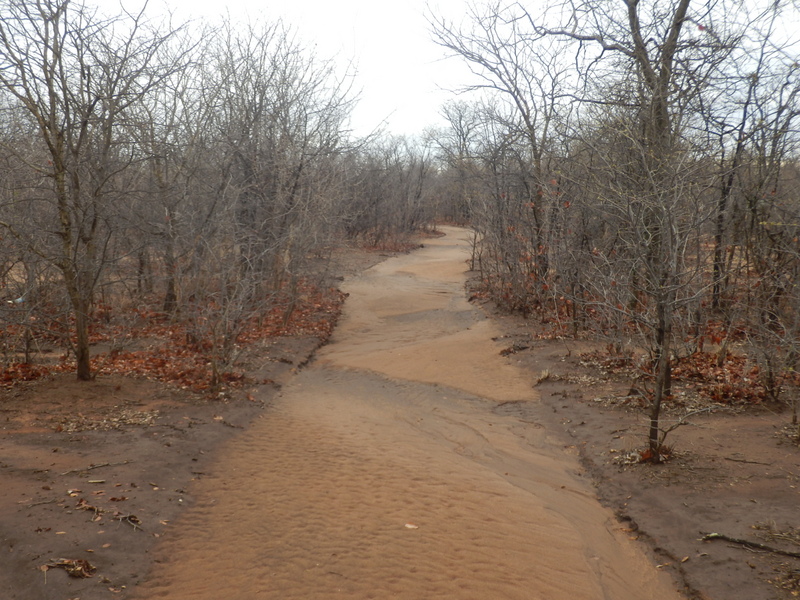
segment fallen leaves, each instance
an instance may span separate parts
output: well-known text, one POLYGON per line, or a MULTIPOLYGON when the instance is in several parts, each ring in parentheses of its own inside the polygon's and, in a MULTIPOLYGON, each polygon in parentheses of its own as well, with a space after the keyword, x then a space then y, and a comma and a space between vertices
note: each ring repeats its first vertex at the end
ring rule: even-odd
POLYGON ((81 498, 76 505, 77 510, 84 510, 93 512, 94 514, 91 519, 93 522, 98 521, 102 518, 102 514, 104 511, 100 508, 96 506, 89 504, 85 499, 81 498))
MULTIPOLYGON (((746 357, 729 354, 721 367, 716 353, 696 352, 674 361, 671 373, 673 392, 664 405, 664 410, 696 410, 711 405, 721 408, 740 407, 763 403, 769 394, 760 382, 759 367, 746 357)), ((599 369, 603 375, 617 375, 628 377, 634 373, 638 382, 626 396, 596 399, 604 404, 644 407, 649 405, 652 392, 647 388, 653 377, 645 361, 635 365, 631 356, 616 356, 610 353, 596 351, 581 354, 581 366, 599 369)))
POLYGON ((612 462, 621 466, 629 466, 638 464, 642 462, 642 457, 639 451, 634 450, 626 451, 618 451, 614 449, 608 451, 613 454, 612 462))
POLYGON ((515 342, 509 347, 503 349, 498 353, 502 356, 508 356, 529 349, 530 345, 515 342))
POLYGON ((127 523, 132 526, 136 530, 143 530, 141 521, 136 515, 130 514, 127 515, 119 513, 116 513, 113 518, 118 521, 127 523))
MULTIPOLYGON (((230 341, 219 337, 219 324, 227 318, 223 308, 208 300, 195 306, 178 319, 146 307, 117 310, 111 306, 94 307, 97 312, 102 308, 104 318, 93 320, 90 337, 93 344, 110 344, 113 349, 92 359, 92 368, 95 373, 143 377, 169 383, 197 392, 207 392, 221 385, 235 387, 246 384, 245 375, 228 364, 223 355, 230 341), (125 350, 137 344, 146 348, 125 350)), ((326 341, 332 333, 346 295, 337 289, 317 286, 308 281, 300 280, 295 288, 282 290, 260 300, 235 325, 233 345, 240 348, 271 338, 310 335, 326 341)), ((19 382, 37 379, 53 373, 75 370, 74 360, 62 358, 61 362, 49 366, 20 363, 5 364, 0 371, 0 386, 11 387, 19 382)), ((100 422, 88 421, 79 415, 60 424, 58 431, 71 432, 89 429, 115 429, 128 424, 149 425, 153 415, 131 411, 100 422)), ((64 341, 67 331, 58 331, 47 337, 53 341, 64 341)), ((49 333, 37 331, 37 340, 49 333)))
POLYGON ((44 572, 54 568, 60 568, 65 570, 70 577, 79 578, 92 578, 97 569, 85 559, 73 559, 59 558, 57 559, 52 559, 39 568, 44 572))
POLYGON ((74 433, 84 431, 103 431, 118 430, 130 425, 147 427, 153 425, 160 414, 158 410, 142 411, 115 406, 99 415, 87 416, 79 413, 62 418, 54 429, 58 432, 74 433))
POLYGON ((25 363, 12 363, 5 366, 0 372, 0 386, 6 387, 10 387, 21 381, 28 381, 35 380, 50 374, 52 370, 44 365, 25 363))
POLYGON ((685 382, 698 394, 720 404, 732 404, 736 403, 759 404, 767 399, 767 391, 761 383, 758 366, 745 356, 737 356, 728 354, 722 367, 717 365, 718 359, 715 353, 697 352, 677 361, 672 371, 672 375, 675 380, 685 382))

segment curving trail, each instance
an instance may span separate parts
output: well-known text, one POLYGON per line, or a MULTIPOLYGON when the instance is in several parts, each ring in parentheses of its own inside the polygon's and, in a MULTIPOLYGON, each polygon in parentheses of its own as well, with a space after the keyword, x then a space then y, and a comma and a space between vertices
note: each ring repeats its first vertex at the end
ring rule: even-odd
POLYGON ((575 458, 536 424, 537 398, 528 379, 500 356, 492 324, 466 302, 463 288, 468 247, 464 230, 443 227, 447 235, 408 255, 389 259, 347 283, 344 289, 350 293, 342 323, 312 366, 301 372, 260 419, 222 451, 213 472, 193 489, 200 501, 188 510, 158 550, 158 564, 134 597, 150 600, 370 599, 679 600, 670 578, 656 570, 621 529, 609 510, 600 507, 575 458))

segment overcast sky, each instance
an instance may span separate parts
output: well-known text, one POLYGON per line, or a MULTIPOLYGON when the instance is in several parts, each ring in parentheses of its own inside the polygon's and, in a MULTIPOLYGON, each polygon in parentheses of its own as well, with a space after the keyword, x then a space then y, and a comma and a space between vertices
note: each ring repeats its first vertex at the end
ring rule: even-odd
MULTIPOLYGON (((357 69, 356 89, 360 91, 360 102, 353 115, 352 124, 356 134, 365 135, 383 124, 389 133, 412 135, 421 133, 426 126, 443 124, 438 111, 444 101, 454 96, 448 91, 464 85, 467 69, 456 59, 442 60, 445 51, 432 42, 425 16, 428 2, 435 11, 457 21, 464 15, 467 0, 212 0, 149 0, 148 10, 152 15, 170 6, 179 21, 195 18, 213 18, 229 11, 232 18, 245 19, 249 16, 270 20, 280 17, 296 29, 307 44, 315 45, 320 58, 335 58, 344 65, 351 61, 357 69)), ((90 4, 100 4, 106 7, 119 7, 119 0, 86 0, 90 4)), ((122 0, 126 7, 140 6, 144 0, 122 0)))
MULTIPOLYGON (((396 133, 413 134, 438 121, 439 106, 453 94, 439 88, 452 89, 464 84, 465 69, 456 59, 443 60, 444 50, 432 42, 425 16, 426 0, 292 0, 288 2, 268 2, 264 13, 269 15, 269 6, 284 7, 286 19, 296 24, 302 35, 317 41, 322 55, 338 53, 342 60, 353 56, 358 70, 358 86, 362 91, 362 102, 354 116, 354 127, 362 133, 385 120, 389 131, 396 133)), ((437 3, 438 9, 451 16, 463 15, 465 0, 443 0, 437 3)))

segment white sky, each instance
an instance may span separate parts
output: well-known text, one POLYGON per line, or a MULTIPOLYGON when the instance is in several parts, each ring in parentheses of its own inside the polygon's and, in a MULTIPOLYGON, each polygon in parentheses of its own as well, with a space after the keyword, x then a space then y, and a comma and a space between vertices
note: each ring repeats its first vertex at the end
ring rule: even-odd
MULTIPOLYGON (((178 22, 201 17, 213 18, 228 11, 233 19, 250 17, 270 20, 281 17, 298 32, 303 41, 316 47, 319 59, 334 58, 343 65, 353 62, 356 67, 355 89, 360 91, 360 101, 353 114, 352 125, 356 135, 365 135, 382 125, 389 134, 419 135, 427 126, 444 124, 439 114, 441 105, 454 96, 450 90, 459 88, 469 81, 468 69, 456 59, 443 60, 444 50, 432 42, 425 16, 428 2, 438 13, 458 22, 466 11, 467 0, 258 0, 254 1, 218 0, 150 0, 147 11, 154 15, 166 6, 174 10, 178 22)), ((119 6, 119 0, 87 0, 87 4, 96 4, 110 8, 119 6)), ((141 6, 143 0, 123 0, 123 4, 130 8, 141 6)))

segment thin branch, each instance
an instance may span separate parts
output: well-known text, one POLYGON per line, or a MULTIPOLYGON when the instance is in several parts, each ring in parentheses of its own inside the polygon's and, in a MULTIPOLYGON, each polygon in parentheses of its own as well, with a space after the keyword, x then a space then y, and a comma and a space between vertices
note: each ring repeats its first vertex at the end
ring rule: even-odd
POLYGON ((800 558, 800 552, 796 552, 788 551, 772 547, 767 545, 738 538, 731 537, 723 534, 715 533, 707 533, 700 539, 704 541, 720 540, 744 546, 749 548, 795 558, 800 558))
POLYGON ((97 464, 93 464, 85 468, 79 469, 74 469, 61 473, 62 477, 71 474, 81 473, 89 471, 100 468, 107 467, 119 466, 129 464, 131 461, 126 460, 121 462, 115 463, 109 463, 111 462, 97 464))

